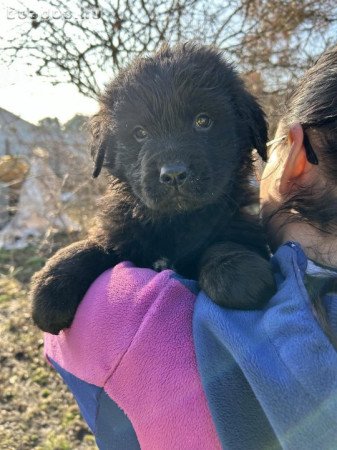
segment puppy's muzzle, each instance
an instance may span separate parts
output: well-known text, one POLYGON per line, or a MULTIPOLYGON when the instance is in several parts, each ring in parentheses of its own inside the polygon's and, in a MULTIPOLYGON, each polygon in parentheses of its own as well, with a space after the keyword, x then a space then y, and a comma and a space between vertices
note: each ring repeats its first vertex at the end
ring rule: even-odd
POLYGON ((176 186, 180 186, 185 183, 189 175, 189 171, 185 164, 181 163, 177 163, 173 164, 163 165, 160 171, 159 181, 164 184, 170 186, 174 187, 176 186))

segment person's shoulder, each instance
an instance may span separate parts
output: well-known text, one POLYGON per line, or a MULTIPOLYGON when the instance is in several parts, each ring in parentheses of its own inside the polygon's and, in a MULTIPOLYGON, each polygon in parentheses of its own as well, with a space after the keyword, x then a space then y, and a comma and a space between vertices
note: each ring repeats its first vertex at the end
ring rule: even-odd
POLYGON ((304 280, 307 267, 307 257, 298 243, 290 242, 280 246, 271 259, 277 287, 276 292, 262 309, 245 311, 225 308, 218 306, 202 292, 198 295, 195 306, 193 327, 196 356, 203 385, 222 443, 234 442, 238 434, 247 442, 253 442, 258 437, 260 446, 265 438, 267 447, 274 440, 289 448, 303 448, 318 448, 336 441, 336 431, 334 425, 337 402, 337 353, 315 318, 304 280), (246 417, 248 404, 254 412, 254 418, 259 422, 258 431, 244 427, 238 428, 237 417, 246 417), (293 424, 301 424, 301 433, 293 433, 293 424))

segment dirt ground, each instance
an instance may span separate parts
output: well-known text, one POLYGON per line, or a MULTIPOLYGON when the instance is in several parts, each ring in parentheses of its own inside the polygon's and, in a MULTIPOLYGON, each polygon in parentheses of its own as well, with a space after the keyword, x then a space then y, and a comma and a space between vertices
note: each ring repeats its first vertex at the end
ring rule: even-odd
POLYGON ((33 324, 30 318, 30 306, 27 295, 30 275, 42 266, 46 257, 53 250, 50 245, 47 252, 40 248, 29 248, 24 250, 8 251, 0 250, 0 418, 0 450, 80 450, 97 449, 93 436, 81 418, 77 405, 59 377, 47 364, 43 358, 43 345, 42 334, 33 324))

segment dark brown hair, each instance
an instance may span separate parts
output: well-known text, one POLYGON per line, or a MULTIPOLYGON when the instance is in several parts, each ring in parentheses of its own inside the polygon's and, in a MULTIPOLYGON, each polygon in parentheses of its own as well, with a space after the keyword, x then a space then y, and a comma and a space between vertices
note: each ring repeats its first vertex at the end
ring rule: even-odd
MULTIPOLYGON (((296 194, 288 198, 274 214, 285 214, 283 225, 290 222, 305 222, 316 228, 323 234, 337 236, 337 45, 327 51, 321 56, 313 67, 306 72, 291 95, 286 106, 286 112, 281 121, 281 125, 286 132, 293 123, 301 123, 305 137, 304 144, 308 153, 309 149, 315 153, 322 176, 322 183, 324 187, 319 189, 315 186, 305 187, 298 186, 296 194)), ((337 292, 337 278, 319 279, 307 276, 306 283, 309 294, 313 303, 317 319, 337 349, 337 336, 333 335, 330 329, 321 298, 329 292, 337 292)))

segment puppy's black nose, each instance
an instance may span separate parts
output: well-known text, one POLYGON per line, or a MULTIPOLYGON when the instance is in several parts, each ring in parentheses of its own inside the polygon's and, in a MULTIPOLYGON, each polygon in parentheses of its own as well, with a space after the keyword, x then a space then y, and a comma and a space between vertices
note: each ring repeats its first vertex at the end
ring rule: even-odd
POLYGON ((173 164, 165 165, 161 168, 160 173, 160 182, 169 185, 182 185, 185 181, 188 175, 188 170, 185 165, 181 163, 173 164))

